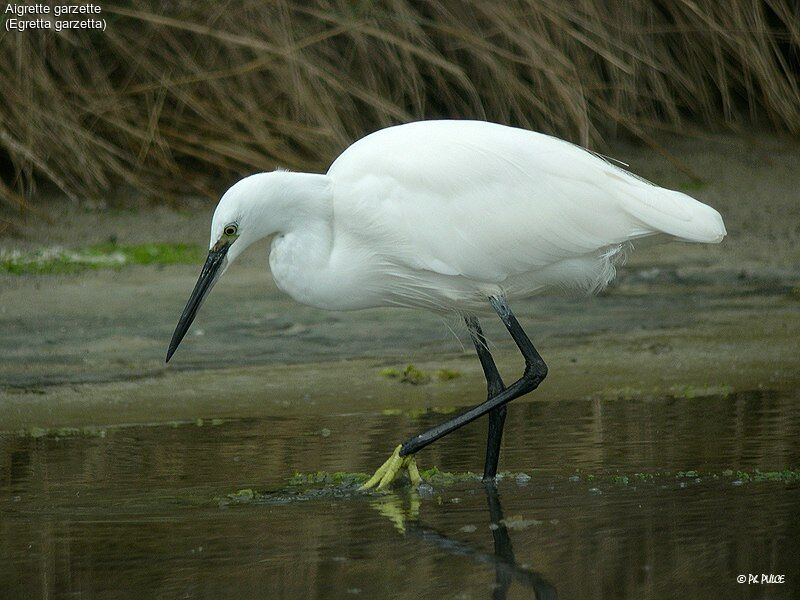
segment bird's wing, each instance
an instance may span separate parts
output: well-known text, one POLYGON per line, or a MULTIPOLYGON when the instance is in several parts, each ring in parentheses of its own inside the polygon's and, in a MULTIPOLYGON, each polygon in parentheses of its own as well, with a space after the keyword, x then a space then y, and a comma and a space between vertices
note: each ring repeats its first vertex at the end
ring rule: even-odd
POLYGON ((639 237, 661 233, 692 241, 720 241, 725 231, 717 211, 683 194, 654 186, 577 146, 543 134, 477 121, 423 121, 382 130, 355 143, 337 159, 328 172, 334 182, 336 225, 359 235, 368 230, 374 248, 387 243, 386 252, 401 258, 410 267, 489 282, 501 282, 510 275, 534 271, 563 260, 587 255, 639 237))

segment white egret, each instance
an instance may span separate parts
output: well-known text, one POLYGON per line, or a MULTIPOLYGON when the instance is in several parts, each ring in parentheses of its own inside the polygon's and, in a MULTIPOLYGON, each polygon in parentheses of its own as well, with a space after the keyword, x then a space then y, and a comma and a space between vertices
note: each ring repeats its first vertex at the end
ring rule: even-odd
POLYGON ((268 261, 277 286, 300 303, 331 310, 350 310, 374 307, 409 307, 456 312, 464 317, 488 383, 488 399, 470 410, 399 445, 367 485, 385 487, 404 469, 418 482, 413 455, 423 447, 488 412, 490 423, 483 477, 495 477, 507 402, 534 390, 546 376, 547 367, 509 307, 509 302, 555 287, 593 292, 602 289, 615 276, 615 265, 633 240, 649 236, 709 243, 719 243, 727 233, 719 212, 684 194, 653 185, 575 145, 548 135, 486 122, 443 120, 416 122, 380 130, 351 145, 333 162, 326 175, 279 171, 253 175, 236 183, 222 197, 213 216, 209 255, 172 338, 167 355, 168 362, 189 327, 205 297, 228 266, 253 242, 274 234, 268 261), (523 376, 506 388, 489 352, 476 315, 490 308, 500 317, 525 359, 523 376))

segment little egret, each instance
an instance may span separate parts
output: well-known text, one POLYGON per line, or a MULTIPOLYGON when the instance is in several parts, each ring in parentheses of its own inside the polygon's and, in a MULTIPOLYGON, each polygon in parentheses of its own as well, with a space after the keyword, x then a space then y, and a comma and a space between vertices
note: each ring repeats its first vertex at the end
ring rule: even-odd
POLYGON ((191 324, 202 302, 227 267, 252 243, 272 235, 269 263, 277 287, 300 303, 328 310, 351 310, 375 307, 412 307, 460 314, 466 323, 488 384, 487 401, 401 444, 365 486, 384 488, 406 469, 413 483, 420 481, 413 455, 429 444, 488 413, 489 427, 483 477, 495 477, 507 403, 537 388, 548 372, 545 363, 513 314, 508 302, 555 287, 591 292, 602 289, 615 276, 615 266, 633 240, 649 236, 717 244, 727 234, 719 212, 682 193, 654 186, 581 147, 547 135, 487 122, 442 120, 416 122, 382 129, 354 143, 335 160, 325 175, 278 171, 252 175, 236 183, 222 197, 212 218, 209 254, 172 337, 166 357, 169 361, 191 324), (490 308, 499 316, 525 360, 524 374, 506 387, 490 354, 477 316, 490 308))

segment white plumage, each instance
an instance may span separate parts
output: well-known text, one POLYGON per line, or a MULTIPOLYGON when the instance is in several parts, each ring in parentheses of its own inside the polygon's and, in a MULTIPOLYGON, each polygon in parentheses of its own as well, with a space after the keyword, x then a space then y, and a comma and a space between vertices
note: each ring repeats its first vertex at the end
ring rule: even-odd
POLYGON ((614 276, 614 263, 634 239, 661 234, 692 242, 719 243, 727 232, 718 211, 684 194, 652 185, 582 148, 550 136, 491 123, 472 121, 424 121, 382 129, 353 144, 336 159, 325 176, 280 171, 251 176, 235 184, 223 197, 213 218, 211 247, 221 239, 226 224, 235 224, 239 230, 226 259, 229 263, 252 242, 275 233, 269 260, 276 284, 299 302, 323 308, 342 310, 381 306, 404 306, 470 312, 487 310, 487 296, 526 297, 553 286, 595 291, 606 285, 614 276))

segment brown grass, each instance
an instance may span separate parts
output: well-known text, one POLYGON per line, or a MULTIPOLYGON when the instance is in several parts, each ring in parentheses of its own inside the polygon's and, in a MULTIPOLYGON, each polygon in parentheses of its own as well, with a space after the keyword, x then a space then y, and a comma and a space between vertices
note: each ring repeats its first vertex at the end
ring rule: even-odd
POLYGON ((590 146, 623 132, 648 141, 654 129, 684 130, 700 124, 741 128, 756 122, 794 133, 800 132, 800 16, 796 0, 654 0, 610 0, 410 1, 295 0, 216 2, 130 0, 122 5, 102 4, 108 27, 105 33, 6 32, 0 39, 0 156, 5 164, 0 196, 7 205, 22 208, 40 181, 50 182, 73 200, 100 197, 121 183, 160 198, 189 192, 214 195, 215 179, 281 166, 323 170, 336 153, 365 133, 390 124, 426 117, 481 118, 538 129, 590 146))

